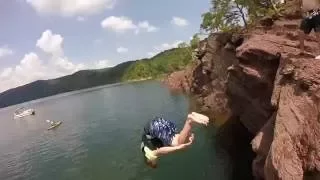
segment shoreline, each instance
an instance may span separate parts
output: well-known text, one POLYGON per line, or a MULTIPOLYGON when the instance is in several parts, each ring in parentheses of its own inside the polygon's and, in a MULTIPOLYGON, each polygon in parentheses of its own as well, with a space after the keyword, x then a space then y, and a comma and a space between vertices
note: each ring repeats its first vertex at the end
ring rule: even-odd
POLYGON ((16 106, 26 106, 30 103, 34 103, 40 101, 44 101, 52 99, 59 98, 71 95, 79 94, 80 93, 84 93, 101 89, 106 88, 128 84, 137 82, 141 82, 151 80, 160 81, 160 83, 162 79, 154 78, 156 79, 154 79, 150 77, 148 78, 136 79, 132 80, 119 82, 115 83, 108 84, 86 88, 83 89, 66 92, 61 93, 57 94, 51 96, 43 97, 20 103, 15 104, 1 108, 0 107, 0 111, 12 108, 16 106))

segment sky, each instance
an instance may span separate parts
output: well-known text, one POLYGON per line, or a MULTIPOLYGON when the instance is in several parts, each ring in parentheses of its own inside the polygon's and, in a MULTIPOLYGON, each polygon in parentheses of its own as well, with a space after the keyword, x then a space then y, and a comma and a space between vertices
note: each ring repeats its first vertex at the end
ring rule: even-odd
POLYGON ((209 0, 163 0, 159 1, 151 0, 0 0, 0 92, 38 80, 51 79, 70 74, 83 69, 96 69, 114 66, 126 61, 150 57, 164 50, 175 47, 181 42, 188 42, 193 35, 199 31, 201 20, 201 15, 209 10, 209 0))

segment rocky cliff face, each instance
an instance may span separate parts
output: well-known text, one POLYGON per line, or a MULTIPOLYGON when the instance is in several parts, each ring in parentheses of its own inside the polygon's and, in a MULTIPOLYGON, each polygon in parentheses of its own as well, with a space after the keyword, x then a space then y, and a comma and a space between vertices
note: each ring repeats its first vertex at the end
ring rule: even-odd
MULTIPOLYGON (((299 20, 292 20, 284 19, 272 22, 270 27, 257 27, 246 34, 238 35, 222 33, 212 34, 201 43, 198 59, 187 70, 171 74, 164 82, 174 89, 181 89, 195 96, 203 112, 213 117, 226 117, 227 122, 237 122, 244 126, 252 136, 250 143, 243 141, 247 146, 251 146, 256 155, 251 165, 253 177, 257 179, 292 179, 296 180, 309 179, 320 179, 320 97, 320 61, 308 56, 299 55, 298 30, 299 20)), ((305 42, 307 52, 314 54, 320 51, 315 37, 312 33, 305 42)), ((241 151, 237 151, 238 156, 241 156, 241 151)))

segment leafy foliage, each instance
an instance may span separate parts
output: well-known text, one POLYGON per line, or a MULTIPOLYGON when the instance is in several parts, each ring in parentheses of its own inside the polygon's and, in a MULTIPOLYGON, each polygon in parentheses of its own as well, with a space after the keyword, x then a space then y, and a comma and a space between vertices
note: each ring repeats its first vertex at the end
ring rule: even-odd
POLYGON ((212 7, 210 11, 202 15, 203 19, 203 23, 201 24, 201 28, 207 31, 228 31, 234 28, 240 24, 242 22, 246 26, 247 22, 246 18, 245 9, 247 2, 246 0, 216 0, 212 1, 212 7))
POLYGON ((177 48, 165 51, 155 56, 150 59, 145 59, 138 61, 130 66, 123 76, 122 81, 136 80, 150 78, 156 78, 164 74, 170 73, 179 70, 183 69, 185 66, 191 62, 191 51, 190 47, 188 47, 186 43, 182 43, 178 46, 181 48, 177 48))
POLYGON ((190 42, 190 46, 192 50, 196 49, 198 46, 200 42, 200 38, 199 38, 198 34, 195 34, 191 40, 190 42))
POLYGON ((215 32, 220 31, 224 32, 233 30, 243 26, 246 28, 248 25, 254 22, 259 18, 268 15, 276 13, 276 5, 270 0, 212 0, 212 7, 210 11, 202 15, 202 20, 201 29, 207 32, 215 32))

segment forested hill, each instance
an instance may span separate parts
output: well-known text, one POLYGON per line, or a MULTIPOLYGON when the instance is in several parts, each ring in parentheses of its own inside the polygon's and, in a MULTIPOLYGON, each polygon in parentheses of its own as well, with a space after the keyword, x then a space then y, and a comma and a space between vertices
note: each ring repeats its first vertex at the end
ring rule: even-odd
POLYGON ((1 108, 29 101, 54 95, 67 92, 89 88, 97 86, 133 80, 156 78, 161 75, 175 71, 184 68, 191 60, 191 47, 180 46, 179 47, 162 52, 152 58, 125 62, 111 68, 100 69, 96 70, 85 70, 79 71, 71 75, 61 77, 56 79, 46 80, 40 80, 15 88, 6 91, 0 94, 0 108, 1 108))

